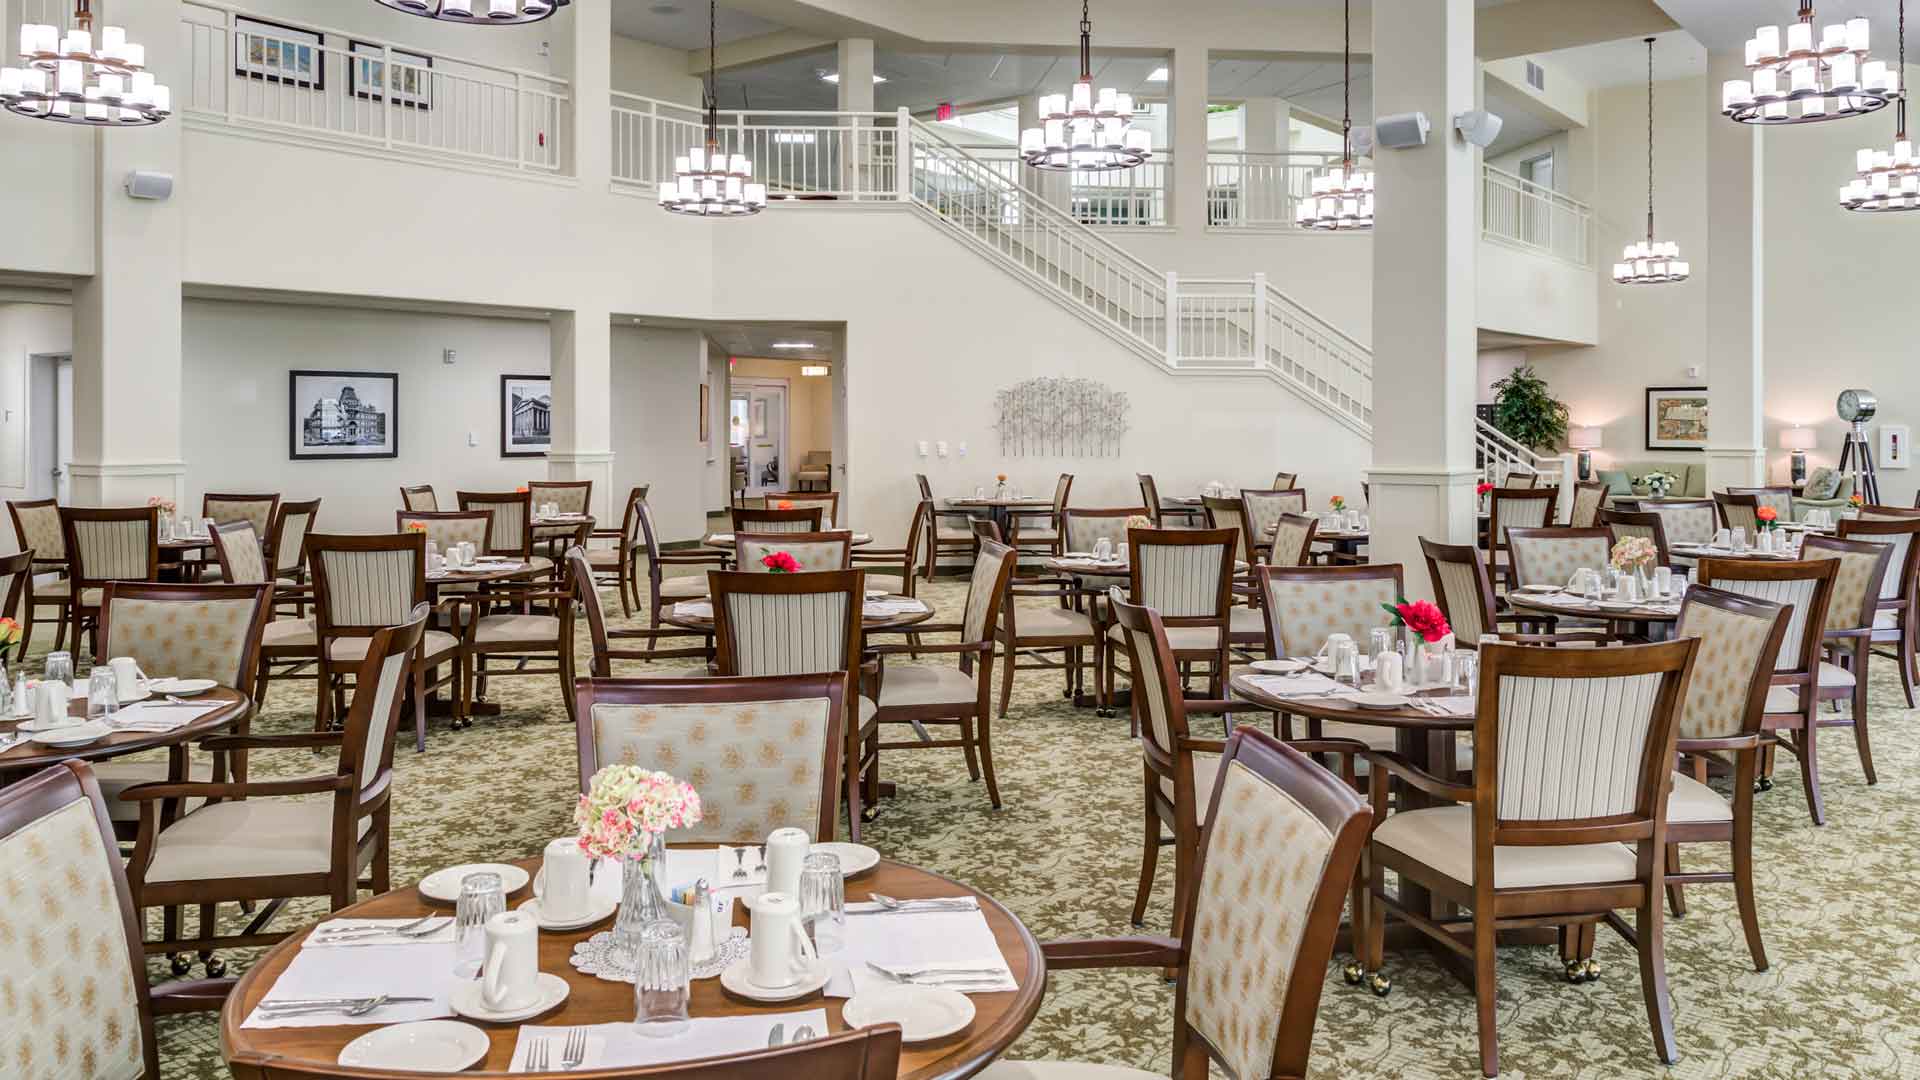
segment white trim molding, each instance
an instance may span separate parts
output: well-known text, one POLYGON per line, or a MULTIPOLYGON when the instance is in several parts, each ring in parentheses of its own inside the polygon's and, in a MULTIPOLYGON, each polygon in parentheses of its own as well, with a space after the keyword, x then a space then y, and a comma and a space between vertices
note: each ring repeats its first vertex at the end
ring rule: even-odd
POLYGON ((547 456, 549 479, 557 481, 591 480, 594 485, 591 511, 599 528, 618 528, 619 522, 611 510, 618 504, 612 490, 613 480, 612 464, 616 455, 610 451, 565 452, 550 451, 547 456))

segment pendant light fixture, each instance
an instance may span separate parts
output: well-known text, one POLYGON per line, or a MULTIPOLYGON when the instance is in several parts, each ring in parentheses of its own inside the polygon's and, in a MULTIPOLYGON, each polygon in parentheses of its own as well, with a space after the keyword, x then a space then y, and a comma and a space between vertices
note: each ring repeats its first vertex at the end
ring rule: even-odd
POLYGON ((170 90, 145 69, 145 46, 128 41, 123 27, 103 26, 96 44, 90 0, 77 0, 70 30, 63 36, 55 25, 23 23, 19 33, 19 51, 25 66, 0 68, 0 105, 18 115, 67 123, 130 127, 157 124, 171 114, 170 90))
POLYGON ((1647 155, 1648 194, 1647 198, 1646 239, 1625 246, 1621 262, 1614 264, 1612 275, 1616 283, 1627 285, 1658 284, 1684 281, 1690 274, 1690 265, 1679 257, 1679 246, 1671 241, 1655 240, 1654 221, 1654 181, 1653 158, 1654 118, 1653 37, 1647 37, 1647 130, 1648 134, 1647 155))
POLYGON ((1084 0, 1079 42, 1080 76, 1068 94, 1043 95, 1037 100, 1042 127, 1027 129, 1021 133, 1020 152, 1025 163, 1037 169, 1056 171, 1112 171, 1137 167, 1151 156, 1151 132, 1132 126, 1133 100, 1130 94, 1116 92, 1112 87, 1094 88, 1091 67, 1091 24, 1088 0, 1084 0))
POLYGON ((1371 229, 1374 221, 1374 175, 1372 171, 1355 169, 1352 145, 1351 99, 1351 0, 1345 0, 1343 43, 1343 154, 1341 164, 1327 169, 1311 181, 1310 195, 1299 202, 1295 221, 1298 227, 1325 230, 1371 229))
POLYGON ((1751 73, 1749 78, 1724 82, 1722 114, 1739 123, 1771 125, 1817 122, 1857 116, 1885 107, 1898 92, 1902 73, 1869 56, 1870 21, 1863 16, 1823 27, 1816 40, 1812 0, 1801 0, 1797 21, 1785 27, 1762 25, 1745 45, 1745 65, 1751 73))
POLYGON ((517 25, 541 21, 551 16, 560 8, 568 5, 572 0, 374 0, 381 6, 404 13, 449 22, 476 25, 517 25))
MULTIPOLYGON (((1891 151, 1862 148, 1857 155, 1857 177, 1840 191, 1840 206, 1850 211, 1872 213, 1920 210, 1920 161, 1908 136, 1906 110, 1906 94, 1902 88, 1896 103, 1896 137, 1891 151)), ((1900 0, 1898 19, 1899 48, 1897 70, 1904 72, 1904 0, 1900 0)))
POLYGON ((702 216, 739 216, 757 213, 767 205, 766 185, 751 182, 751 162, 745 155, 728 153, 720 148, 718 135, 716 57, 716 5, 710 0, 709 23, 709 66, 704 97, 705 144, 675 158, 675 179, 659 184, 659 205, 670 212, 702 216))

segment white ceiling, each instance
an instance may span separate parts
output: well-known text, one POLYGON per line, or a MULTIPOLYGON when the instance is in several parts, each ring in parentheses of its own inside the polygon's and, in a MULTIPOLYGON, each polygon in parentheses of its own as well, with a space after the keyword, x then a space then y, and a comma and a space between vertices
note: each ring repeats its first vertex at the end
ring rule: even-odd
POLYGON ((1487 79, 1484 97, 1484 109, 1502 117, 1503 122, 1499 137, 1485 149, 1485 155, 1491 157, 1538 140, 1563 129, 1564 125, 1536 113, 1536 106, 1520 92, 1495 79, 1487 79))
POLYGON ((613 325, 638 325, 655 327, 700 330, 717 348, 731 356, 747 356, 796 361, 831 362, 837 350, 841 324, 794 322, 728 322, 615 315, 613 325), (804 350, 774 349, 774 342, 808 342, 815 348, 804 350))
MULTIPOLYGON (((612 27, 616 34, 678 49, 703 49, 708 43, 708 4, 702 0, 613 0, 612 27)), ((716 37, 721 44, 782 29, 778 24, 744 12, 735 11, 722 6, 715 11, 716 37)))
MULTIPOLYGON (((1635 37, 1539 54, 1538 60, 1549 68, 1549 79, 1554 71, 1564 73, 1593 89, 1625 85, 1643 85, 1646 78, 1646 48, 1643 37, 1635 37)), ((1654 77, 1658 82, 1704 75, 1707 69, 1707 50, 1687 30, 1674 30, 1657 35, 1654 47, 1654 77)))
MULTIPOLYGON (((1785 25, 1795 20, 1797 5, 1793 0, 1655 0, 1662 9, 1706 47, 1713 49, 1739 49, 1758 27, 1765 24, 1785 25)), ((1896 52, 1897 0, 1830 0, 1816 8, 1816 23, 1822 26, 1862 15, 1871 18, 1875 54, 1890 57, 1896 52)))

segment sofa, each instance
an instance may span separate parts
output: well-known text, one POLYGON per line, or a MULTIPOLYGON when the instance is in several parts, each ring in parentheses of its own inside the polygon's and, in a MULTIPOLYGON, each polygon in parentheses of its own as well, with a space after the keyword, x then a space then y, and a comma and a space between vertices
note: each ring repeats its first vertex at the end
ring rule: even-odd
POLYGON ((1855 477, 1850 474, 1840 474, 1828 467, 1822 466, 1810 471, 1806 486, 1793 498, 1793 518, 1797 521, 1804 520, 1808 511, 1814 509, 1825 509, 1838 516, 1840 511, 1847 509, 1854 491, 1855 477), (1823 498, 1811 497, 1810 492, 1824 489, 1823 481, 1838 480, 1832 486, 1831 496, 1823 498))
POLYGON ((1660 471, 1679 477, 1679 482, 1668 491, 1667 498, 1708 498, 1705 462, 1677 462, 1666 460, 1643 460, 1612 463, 1608 468, 1594 470, 1594 479, 1609 485, 1607 500, 1609 506, 1616 498, 1631 499, 1644 499, 1650 494, 1645 487, 1634 482, 1640 477, 1652 471, 1660 471))
POLYGON ((806 453, 801 466, 794 476, 796 490, 831 490, 831 450, 813 450, 806 453))

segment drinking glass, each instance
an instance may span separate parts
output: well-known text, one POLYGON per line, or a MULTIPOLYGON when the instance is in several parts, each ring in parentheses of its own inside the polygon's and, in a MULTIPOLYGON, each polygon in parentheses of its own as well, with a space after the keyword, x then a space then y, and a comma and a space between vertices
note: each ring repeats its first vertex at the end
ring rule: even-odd
POLYGON ((1749 548, 1745 527, 1732 527, 1730 535, 1731 548, 1737 553, 1744 552, 1749 548))
POLYGON ((1341 683, 1358 687, 1360 678, 1356 644, 1349 640, 1335 642, 1331 655, 1332 667, 1335 680, 1341 683))
POLYGON ((817 954, 823 957, 840 951, 844 947, 846 919, 843 873, 838 855, 821 852, 807 855, 803 861, 799 892, 801 914, 812 936, 817 954))
POLYGON ((1477 699, 1478 686, 1478 657, 1476 653, 1466 650, 1460 650, 1453 656, 1453 681, 1455 689, 1477 699))
POLYGON ((88 687, 87 714, 89 720, 102 720, 111 725, 118 710, 116 679, 111 669, 103 665, 91 671, 88 687))
POLYGON ((1093 550, 1094 557, 1102 562, 1108 560, 1112 552, 1112 541, 1106 537, 1099 537, 1095 542, 1093 550))
POLYGON ((1128 542, 1120 541, 1115 549, 1115 560, 1123 563, 1128 562, 1129 556, 1128 542))
POLYGON ((1375 671, 1379 670, 1378 658, 1384 653, 1398 651, 1398 636, 1392 627, 1375 627, 1369 631, 1369 655, 1375 659, 1375 671))
POLYGON ((470 873, 462 878, 455 916, 455 976, 462 978, 476 978, 482 970, 487 952, 485 924, 494 915, 506 911, 502 879, 496 872, 483 872, 470 873))
POLYGON ((977 499, 981 499, 985 497, 985 488, 981 485, 977 485, 974 492, 974 497, 977 499))
POLYGON ((634 959, 636 1008, 635 1033, 647 1037, 670 1037, 686 1031, 690 1025, 690 958, 685 938, 678 924, 670 918, 650 920, 642 926, 634 959))
POLYGON ((43 678, 48 681, 57 681, 72 685, 74 676, 71 652, 60 650, 47 653, 43 678))

